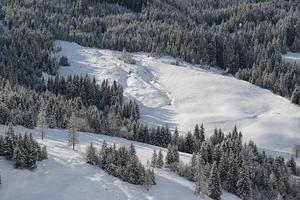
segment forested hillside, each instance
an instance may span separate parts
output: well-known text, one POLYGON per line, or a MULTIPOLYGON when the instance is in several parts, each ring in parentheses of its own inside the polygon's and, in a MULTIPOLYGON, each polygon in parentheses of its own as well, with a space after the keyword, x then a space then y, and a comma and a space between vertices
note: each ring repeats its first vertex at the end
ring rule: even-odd
MULTIPOLYGON (((3 50, 0 54, 1 76, 14 82, 24 83, 32 86, 38 83, 37 77, 41 75, 41 71, 46 71, 51 74, 55 74, 57 67, 51 56, 51 43, 53 38, 72 41, 85 45, 120 50, 125 47, 128 51, 144 51, 151 52, 155 55, 167 54, 194 63, 216 65, 228 70, 239 78, 269 89, 282 96, 291 97, 293 92, 297 93, 296 86, 300 84, 300 70, 298 65, 282 63, 281 55, 289 51, 295 52, 300 51, 300 2, 296 0, 220 0, 216 1, 196 0, 183 1, 175 0, 124 1, 120 0, 82 0, 78 1, 64 0, 45 1, 41 0, 29 0, 23 1, 13 0, 1 0, 1 16, 6 24, 12 31, 1 35, 0 45, 3 50)), ((293 103, 299 103, 298 95, 294 95, 293 103)))

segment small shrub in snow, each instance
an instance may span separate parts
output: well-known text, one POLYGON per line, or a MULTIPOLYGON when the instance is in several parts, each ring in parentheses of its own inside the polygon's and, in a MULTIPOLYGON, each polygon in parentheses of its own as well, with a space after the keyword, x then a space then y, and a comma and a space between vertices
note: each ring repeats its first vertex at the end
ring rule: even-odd
POLYGON ((133 56, 128 53, 124 47, 122 54, 122 59, 125 63, 130 64, 136 64, 136 61, 133 56))
POLYGON ((67 57, 66 56, 62 56, 59 61, 59 65, 62 66, 69 66, 70 65, 67 57))

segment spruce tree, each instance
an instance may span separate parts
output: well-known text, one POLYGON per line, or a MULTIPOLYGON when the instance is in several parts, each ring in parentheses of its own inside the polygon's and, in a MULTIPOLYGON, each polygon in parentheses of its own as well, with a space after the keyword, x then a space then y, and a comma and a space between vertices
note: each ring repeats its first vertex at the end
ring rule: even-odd
POLYGON ((229 167, 229 170, 226 177, 225 182, 226 187, 227 191, 232 192, 230 193, 235 193, 237 188, 236 187, 238 178, 237 173, 238 175, 238 165, 233 155, 229 157, 229 160, 231 160, 231 163, 229 167))
POLYGON ((173 137, 172 141, 173 145, 178 145, 179 135, 178 129, 176 126, 174 133, 173 132, 173 137))
POLYGON ((244 164, 243 164, 242 168, 241 168, 238 176, 237 187, 237 192, 239 196, 242 200, 250 200, 252 198, 251 183, 249 176, 249 174, 248 170, 244 164))
POLYGON ((15 167, 20 169, 28 167, 26 165, 26 153, 24 147, 23 140, 21 135, 18 135, 15 148, 14 149, 13 159, 15 160, 15 167))
POLYGON ((204 160, 199 156, 196 157, 196 162, 194 170, 195 189, 195 193, 198 194, 202 193, 207 194, 208 192, 207 178, 206 173, 206 168, 204 160))
POLYGON ((167 154, 165 158, 166 162, 165 160, 166 167, 170 167, 170 166, 174 161, 173 150, 173 146, 170 144, 169 143, 167 150, 167 154))
POLYGON ((99 166, 103 169, 105 169, 107 167, 108 163, 107 164, 108 154, 108 149, 106 141, 104 140, 102 144, 101 151, 100 149, 99 162, 99 166))
POLYGON ((221 187, 219 173, 218 168, 216 162, 214 162, 211 171, 210 176, 208 180, 208 196, 211 198, 215 200, 219 200, 221 199, 222 189, 221 187))
POLYGON ((70 118, 68 126, 69 131, 68 132, 68 145, 73 147, 71 148, 74 150, 75 150, 75 146, 79 143, 77 133, 77 126, 75 113, 73 112, 70 118))
POLYGON ((158 155, 157 164, 157 168, 162 168, 164 165, 164 160, 163 155, 161 150, 160 150, 158 155))
POLYGON ((43 160, 49 159, 48 158, 47 147, 45 145, 42 147, 41 158, 43 160))
POLYGON ((46 108, 44 104, 45 103, 43 103, 40 108, 38 115, 37 124, 38 131, 41 136, 42 140, 44 139, 45 132, 45 128, 49 127, 48 126, 47 124, 46 113, 46 108))
POLYGON ((147 191, 149 191, 151 187, 151 186, 156 184, 155 181, 154 170, 149 168, 147 169, 146 169, 144 177, 144 183, 143 183, 147 191))
POLYGON ((197 123, 194 130, 194 136, 198 141, 200 138, 200 131, 199 126, 197 123))
POLYGON ((4 139, 2 135, 0 135, 0 156, 4 156, 5 154, 5 146, 4 139))
POLYGON ((205 131, 203 123, 202 123, 200 127, 200 131, 199 138, 200 142, 204 142, 205 140, 205 131))
POLYGON ((154 168, 157 167, 158 163, 157 161, 158 161, 156 150, 154 150, 153 153, 150 166, 154 168))
POLYGON ((95 165, 98 163, 97 154, 96 148, 93 145, 93 143, 89 143, 91 144, 87 147, 86 154, 86 159, 88 164, 95 165))
POLYGON ((37 155, 36 146, 33 139, 32 134, 25 133, 23 142, 24 144, 25 154, 26 160, 25 158, 26 168, 28 169, 32 169, 36 168, 37 155))
POLYGON ((287 162, 286 164, 288 168, 289 169, 291 174, 293 175, 297 175, 297 166, 295 161, 293 157, 291 157, 287 162))
POLYGON ((127 176, 126 181, 133 184, 142 184, 144 180, 144 174, 145 172, 143 167, 136 156, 131 156, 127 159, 129 159, 126 165, 126 170, 127 176))
POLYGON ((7 134, 4 138, 4 152, 6 159, 11 160, 13 156, 14 148, 14 135, 13 137, 8 135, 7 134))

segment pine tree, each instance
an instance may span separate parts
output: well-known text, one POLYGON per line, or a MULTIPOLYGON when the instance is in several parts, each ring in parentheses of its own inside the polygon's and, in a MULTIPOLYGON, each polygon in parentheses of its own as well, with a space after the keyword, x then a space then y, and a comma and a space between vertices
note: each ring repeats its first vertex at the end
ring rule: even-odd
POLYGON ((139 162, 137 157, 135 156, 130 156, 126 166, 126 172, 127 176, 126 181, 133 184, 142 184, 144 180, 144 169, 140 162, 139 162))
POLYGON ((164 165, 164 160, 163 155, 161 150, 160 150, 158 155, 157 164, 157 168, 162 168, 164 165))
POLYGON ((36 142, 34 142, 35 146, 34 144, 35 148, 35 149, 37 157, 37 161, 42 161, 43 160, 42 157, 42 150, 40 145, 36 142))
POLYGON ((149 168, 147 170, 146 168, 144 179, 144 185, 147 191, 149 191, 151 187, 151 186, 156 184, 155 181, 154 170, 149 168))
POLYGON ((229 169, 228 168, 228 157, 226 153, 224 151, 221 155, 221 157, 219 163, 219 170, 221 183, 223 183, 225 180, 229 169))
POLYGON ((199 126, 197 123, 194 130, 194 136, 198 141, 200 138, 200 131, 199 126))
POLYGON ((99 160, 99 165, 102 169, 106 169, 107 165, 108 165, 107 161, 108 155, 108 149, 106 141, 104 140, 100 151, 99 160))
POLYGON ((208 182, 208 196, 213 199, 218 200, 220 200, 221 199, 222 189, 221 187, 219 173, 216 162, 214 162, 212 168, 208 182))
POLYGON ((195 193, 198 194, 202 193, 206 194, 208 193, 208 189, 206 173, 206 168, 204 160, 199 156, 197 156, 196 164, 195 167, 194 171, 195 189, 195 193))
POLYGON ((9 126, 6 126, 4 134, 4 137, 7 137, 14 138, 14 134, 13 125, 11 122, 7 125, 9 126))
POLYGON ((77 125, 76 120, 75 113, 73 112, 70 118, 68 126, 69 131, 68 132, 68 145, 73 147, 71 148, 74 150, 75 150, 75 146, 79 143, 77 134, 77 125))
POLYGON ((178 145, 179 134, 178 129, 176 126, 173 136, 172 143, 174 145, 178 145))
POLYGON ((200 127, 200 131, 199 138, 200 142, 204 142, 205 140, 205 131, 203 123, 202 123, 200 127))
POLYGON ((169 167, 171 163, 172 164, 174 162, 173 153, 173 146, 172 148, 171 144, 169 144, 167 150, 167 154, 165 159, 166 161, 165 160, 166 167, 169 167))
POLYGON ((20 169, 25 168, 26 168, 26 154, 25 150, 23 146, 23 142, 22 137, 23 136, 19 135, 18 136, 15 148, 14 149, 13 159, 15 160, 15 167, 20 169))
POLYGON ((193 179, 195 182, 195 177, 196 167, 198 156, 195 152, 194 154, 193 152, 190 164, 190 172, 192 177, 192 181, 193 179))
POLYGON ((237 192, 239 196, 242 200, 250 200, 251 198, 251 193, 252 195, 251 188, 251 184, 249 176, 249 174, 248 170, 245 165, 243 165, 239 173, 237 184, 237 192))
POLYGON ((229 166, 229 170, 228 172, 225 180, 226 184, 226 190, 232 193, 234 193, 236 192, 236 188, 238 176, 237 177, 238 171, 238 165, 236 161, 233 156, 232 154, 230 157, 229 155, 229 160, 231 160, 231 165, 229 166))
POLYGON ((5 154, 5 146, 4 139, 2 135, 0 135, 0 156, 4 156, 5 154))
POLYGON ((178 149, 177 145, 173 145, 173 150, 172 148, 173 152, 173 162, 174 162, 178 163, 180 158, 178 149))
POLYGON ((129 147, 129 154, 132 156, 136 156, 136 152, 135 147, 132 142, 129 147))
POLYGON ((97 154, 96 148, 93 145, 93 143, 89 143, 91 144, 87 147, 86 155, 86 159, 88 164, 95 165, 98 163, 97 154))
POLYGON ((5 134, 4 141, 4 152, 6 159, 11 160, 13 156, 14 150, 14 136, 12 136, 5 134))
POLYGON ((158 163, 157 161, 158 161, 156 150, 154 150, 153 153, 151 161, 151 165, 150 166, 154 168, 157 167, 158 163))
POLYGON ((291 157, 287 162, 286 164, 291 173, 291 174, 296 175, 297 175, 297 168, 296 163, 293 157, 291 157))
POLYGON ((191 132, 188 132, 186 137, 185 140, 185 152, 189 153, 193 153, 195 150, 195 141, 193 135, 192 136, 191 132))
POLYGON ((46 114, 46 109, 43 103, 40 108, 38 116, 37 125, 38 131, 41 136, 42 140, 44 139, 45 129, 46 128, 48 127, 47 123, 46 114))
POLYGON ((32 169, 36 168, 37 155, 36 146, 35 144, 31 133, 29 134, 25 133, 23 142, 24 144, 25 154, 26 160, 25 158, 26 168, 28 169, 32 169))
POLYGON ((42 147, 41 158, 43 160, 49 159, 48 158, 47 147, 45 145, 42 147))

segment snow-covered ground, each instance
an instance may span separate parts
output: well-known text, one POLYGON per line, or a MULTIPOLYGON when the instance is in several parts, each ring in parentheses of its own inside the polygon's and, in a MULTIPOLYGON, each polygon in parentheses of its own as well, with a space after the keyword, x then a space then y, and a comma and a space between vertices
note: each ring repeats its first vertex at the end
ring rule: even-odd
POLYGON ((213 68, 206 70, 187 63, 182 63, 178 66, 172 65, 174 59, 169 57, 157 58, 150 57, 145 53, 132 53, 137 61, 136 65, 125 64, 120 58, 122 52, 83 47, 75 43, 60 41, 56 41, 56 46, 62 47, 62 51, 55 54, 56 58, 66 54, 72 66, 66 67, 60 67, 59 74, 66 76, 70 74, 87 74, 95 77, 99 81, 105 78, 112 80, 116 80, 123 85, 126 97, 137 99, 141 107, 141 119, 151 125, 162 125, 168 123, 171 128, 177 126, 182 131, 193 130, 194 124, 203 122, 208 133, 212 133, 212 130, 216 127, 221 128, 226 131, 231 130, 236 124, 243 133, 245 141, 252 139, 262 148, 274 150, 285 153, 289 153, 293 144, 300 143, 300 108, 292 104, 285 98, 275 95, 271 92, 230 76, 222 76, 220 70, 213 68))
MULTIPOLYGON (((80 145, 77 151, 72 151, 71 147, 67 146, 66 138, 67 130, 62 130, 50 129, 46 131, 46 137, 44 141, 38 139, 38 142, 47 146, 48 154, 48 160, 43 161, 38 163, 38 167, 34 171, 14 169, 12 162, 6 160, 0 156, 0 170, 2 181, 0 188, 0 200, 12 200, 16 199, 29 200, 41 199, 46 200, 93 200, 97 199, 114 200, 141 200, 145 199, 150 200, 180 200, 184 199, 191 200, 195 199, 199 200, 210 199, 203 195, 198 197, 193 194, 194 188, 193 183, 165 169, 157 170, 156 168, 155 173, 157 185, 153 186, 150 191, 146 191, 144 187, 135 185, 129 184, 109 175, 98 167, 86 164, 84 155, 86 147, 92 141, 99 150, 104 139, 110 144, 124 145, 128 146, 131 142, 124 139, 89 133, 80 133, 79 136, 80 145)), ((157 147, 136 142, 133 142, 136 147, 137 154, 143 163, 146 164, 147 160, 151 158, 153 149, 160 149, 157 147)), ((14 132, 32 132, 35 138, 37 137, 34 130, 27 129, 20 127, 16 127, 14 132)), ((224 192, 222 199, 229 200, 234 200, 239 198, 231 194, 224 192)), ((190 158, 190 154, 180 154, 180 158, 185 162, 189 162, 190 158)), ((0 126, 0 133, 4 133, 4 126, 0 126)), ((164 148, 163 152, 164 156, 166 152, 164 148)))
POLYGON ((0 27, 4 32, 8 32, 9 30, 8 26, 4 25, 3 21, 1 19, 0 22, 0 27))
POLYGON ((289 63, 293 64, 295 63, 300 64, 300 53, 287 52, 287 54, 283 55, 283 61, 289 63))

